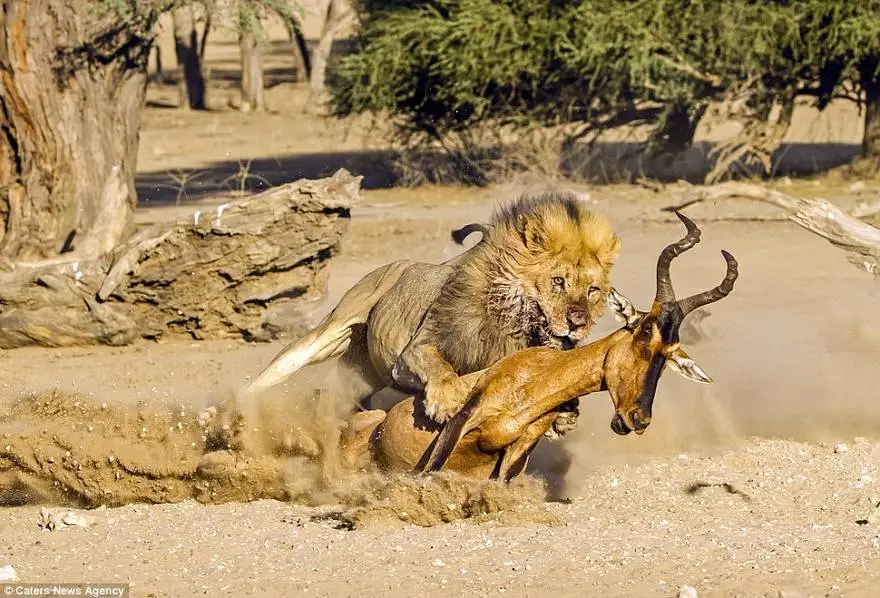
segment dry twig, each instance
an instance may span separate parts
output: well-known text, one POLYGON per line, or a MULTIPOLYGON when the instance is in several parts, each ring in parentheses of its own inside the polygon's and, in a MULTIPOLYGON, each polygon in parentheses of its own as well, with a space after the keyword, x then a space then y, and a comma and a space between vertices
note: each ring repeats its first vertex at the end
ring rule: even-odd
POLYGON ((679 210, 699 202, 738 197, 760 201, 778 206, 786 211, 789 219, 804 228, 818 235, 848 252, 848 260, 860 269, 880 277, 880 229, 873 226, 845 212, 827 200, 791 196, 778 191, 757 185, 730 182, 716 185, 688 187, 684 194, 684 203, 674 207, 664 208, 664 211, 679 210))

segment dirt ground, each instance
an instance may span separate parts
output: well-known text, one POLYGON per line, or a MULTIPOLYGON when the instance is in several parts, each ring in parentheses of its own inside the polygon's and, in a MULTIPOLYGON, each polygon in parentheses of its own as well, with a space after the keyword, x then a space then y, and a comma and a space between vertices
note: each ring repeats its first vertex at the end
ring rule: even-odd
MULTIPOLYGON (((689 210, 704 230, 701 246, 678 260, 672 274, 679 294, 714 286, 723 274, 722 247, 737 255, 741 274, 733 295, 710 308, 711 316, 682 335, 689 352, 717 380, 713 386, 697 386, 668 373, 659 385, 653 423, 644 437, 617 437, 609 428, 612 411, 608 397, 600 393, 582 401, 579 427, 563 440, 542 443, 530 464, 530 475, 547 483, 552 502, 543 502, 543 489, 526 480, 507 490, 447 478, 428 482, 367 479, 341 493, 307 497, 314 507, 274 500, 279 471, 244 462, 223 486, 196 471, 205 440, 197 415, 254 376, 286 343, 145 343, 126 348, 24 349, 0 353, 0 422, 17 422, 0 430, 0 475, 11 453, 39 468, 62 462, 83 494, 123 506, 85 510, 90 525, 48 532, 38 528, 39 505, 0 506, 0 568, 10 564, 26 582, 129 582, 134 596, 256 595, 379 596, 511 595, 516 596, 674 596, 686 584, 703 596, 880 596, 880 522, 865 522, 880 500, 880 327, 876 315, 877 282, 848 264, 842 252, 759 206, 731 203, 689 210), (361 510, 339 514, 340 496, 361 510), (42 426, 51 420, 63 422, 49 435, 42 426)), ((381 141, 358 126, 351 129, 303 114, 304 86, 287 81, 269 89, 270 114, 242 116, 226 106, 207 113, 184 113, 167 106, 177 97, 174 87, 151 85, 141 138, 139 171, 140 223, 188 216, 243 181, 250 187, 329 173, 342 165, 365 177, 364 201, 355 208, 342 254, 332 261, 328 300, 313 315, 322 316, 364 272, 393 259, 444 260, 460 250, 449 241, 449 229, 487 217, 495 204, 539 183, 526 178, 486 189, 387 187, 391 177, 381 141)), ((655 258, 661 247, 680 235, 680 226, 657 211, 678 199, 675 185, 656 193, 633 185, 574 186, 589 194, 624 239, 614 285, 644 308, 653 296, 655 258)), ((879 181, 851 182, 827 178, 776 182, 791 193, 820 194, 847 207, 880 191, 879 181)), ((831 136, 806 116, 794 135, 839 160, 858 136, 858 125, 844 119, 831 136)), ((218 72, 234 68, 234 46, 214 43, 208 57, 218 72)), ((278 35, 268 64, 282 74, 287 49, 278 35)), ((293 461, 284 465, 285 484, 314 474, 293 461)), ((231 82, 215 82, 214 98, 234 98, 231 82)), ((44 488, 47 501, 58 497, 58 487, 44 488)), ((596 337, 616 325, 605 317, 596 337)))

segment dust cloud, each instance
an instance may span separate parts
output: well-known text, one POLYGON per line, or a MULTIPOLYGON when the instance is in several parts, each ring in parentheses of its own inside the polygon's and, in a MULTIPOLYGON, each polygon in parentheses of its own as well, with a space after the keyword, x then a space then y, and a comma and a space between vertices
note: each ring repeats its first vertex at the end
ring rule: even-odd
POLYGON ((231 396, 202 412, 183 407, 152 411, 93 403, 86 396, 55 391, 26 396, 12 403, 0 416, 0 505, 57 504, 90 508, 135 503, 170 503, 193 499, 206 504, 273 499, 309 506, 331 506, 330 516, 349 528, 411 524, 426 526, 459 520, 494 521, 503 525, 557 522, 544 505, 545 489, 541 482, 527 477, 510 485, 443 472, 424 476, 384 472, 372 467, 352 468, 339 453, 339 436, 353 403, 346 376, 332 367, 306 368, 285 387, 269 392, 247 405, 231 396))
MULTIPOLYGON (((683 348, 716 380, 711 386, 689 382, 667 369, 658 385, 651 426, 642 436, 619 437, 608 428, 614 411, 606 392, 581 398, 579 425, 564 441, 544 442, 535 452, 529 471, 541 475, 550 467, 559 493, 578 493, 579 480, 598 465, 635 463, 650 457, 733 448, 755 437, 824 443, 851 442, 856 437, 880 438, 880 322, 877 318, 877 281, 849 264, 842 251, 788 223, 702 223, 703 243, 674 262, 671 273, 678 297, 714 287, 724 274, 720 248, 731 250, 740 262, 740 277, 731 296, 705 309, 708 315, 693 326, 682 327, 683 348)), ((641 309, 647 309, 654 294, 653 262, 643 256, 656 256, 681 227, 672 222, 667 226, 631 224, 638 232, 623 231, 623 251, 615 273, 615 286, 641 309)), ((592 336, 598 338, 619 325, 607 316, 592 336)))

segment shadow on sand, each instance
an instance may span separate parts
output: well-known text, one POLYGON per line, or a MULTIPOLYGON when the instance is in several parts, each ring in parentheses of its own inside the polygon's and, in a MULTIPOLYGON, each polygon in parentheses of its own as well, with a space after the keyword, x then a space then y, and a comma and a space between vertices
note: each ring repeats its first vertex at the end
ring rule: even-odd
MULTIPOLYGON (((249 160, 221 161, 190 174, 188 183, 182 186, 179 177, 168 171, 147 172, 137 176, 136 183, 140 204, 147 206, 181 203, 233 191, 258 192, 269 187, 304 178, 322 178, 342 167, 363 178, 363 189, 380 189, 401 186, 405 182, 396 166, 397 154, 390 150, 301 154, 249 160)), ((708 142, 695 143, 688 151, 672 159, 649 159, 638 153, 638 143, 608 142, 597 144, 591 151, 572 157, 566 170, 576 178, 602 183, 627 182, 643 177, 665 182, 683 180, 699 183, 713 166, 709 154, 712 144, 708 142)), ((860 148, 857 144, 835 143, 790 143, 782 146, 773 157, 775 168, 772 176, 805 175, 819 173, 846 163, 858 156, 860 148)), ((440 164, 444 159, 439 156, 427 156, 425 163, 440 164)))

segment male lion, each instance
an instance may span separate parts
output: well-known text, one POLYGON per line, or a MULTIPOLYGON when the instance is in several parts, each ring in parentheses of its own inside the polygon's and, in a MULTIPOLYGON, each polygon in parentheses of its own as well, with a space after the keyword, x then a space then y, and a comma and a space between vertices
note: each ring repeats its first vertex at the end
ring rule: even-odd
MULTIPOLYGON (((387 385, 409 393, 424 391, 426 415, 441 424, 460 409, 470 389, 458 376, 484 369, 505 356, 529 346, 541 345, 567 349, 584 340, 605 306, 610 286, 610 273, 621 244, 606 218, 590 210, 573 192, 555 191, 525 196, 496 210, 488 226, 473 225, 460 230, 464 233, 483 230, 482 241, 457 258, 440 265, 401 260, 370 272, 343 296, 338 305, 315 330, 286 347, 248 387, 248 395, 277 384, 302 367, 335 357, 351 371, 353 392, 361 401, 387 385)), ((571 427, 571 416, 561 415, 557 434, 571 427)))

